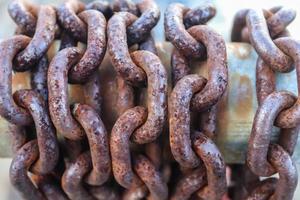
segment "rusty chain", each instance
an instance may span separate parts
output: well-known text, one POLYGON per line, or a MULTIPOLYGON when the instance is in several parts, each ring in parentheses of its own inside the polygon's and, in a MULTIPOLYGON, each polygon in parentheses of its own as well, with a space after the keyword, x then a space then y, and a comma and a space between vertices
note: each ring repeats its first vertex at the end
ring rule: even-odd
POLYGON ((222 200, 231 195, 231 181, 235 180, 241 186, 233 193, 241 199, 292 199, 298 180, 297 170, 291 157, 295 149, 300 127, 300 102, 294 94, 286 91, 276 91, 276 73, 287 73, 296 70, 299 94, 300 43, 290 36, 287 27, 295 18, 296 13, 292 8, 278 7, 261 10, 243 9, 235 15, 231 37, 233 42, 249 42, 258 54, 256 69, 256 86, 258 105, 248 145, 246 166, 226 166, 224 158, 215 141, 218 133, 217 124, 218 105, 226 91, 228 82, 227 54, 224 38, 207 24, 216 14, 215 6, 208 4, 191 9, 179 3, 170 3, 164 14, 165 37, 174 47, 171 54, 171 87, 168 95, 168 69, 162 61, 151 32, 160 19, 160 11, 154 0, 142 0, 137 3, 127 0, 116 0, 112 2, 96 1, 86 4, 78 0, 68 0, 56 7, 48 5, 39 5, 23 0, 14 0, 9 3, 8 11, 17 26, 14 36, 0 42, 0 115, 8 121, 14 155, 10 169, 11 183, 20 193, 24 199, 129 199, 170 199, 174 200, 193 199, 222 200), (106 52, 113 69, 114 89, 111 99, 116 111, 113 121, 108 122, 105 118, 108 112, 102 101, 108 89, 103 87, 103 63, 106 52), (30 74, 30 88, 12 91, 12 74, 26 71, 30 74), (191 67, 195 61, 207 61, 207 77, 191 67), (70 100, 69 87, 81 88, 80 98, 70 100), (281 129, 277 142, 271 141, 273 125, 281 129), (260 181, 260 176, 270 176, 278 172, 279 178, 270 178, 260 181))
POLYGON ((184 176, 178 183, 171 199, 189 199, 196 191, 198 196, 204 199, 221 199, 226 191, 225 163, 219 150, 212 140, 214 133, 214 118, 211 114, 215 114, 215 105, 226 89, 228 76, 227 67, 226 49, 224 40, 213 30, 206 25, 197 25, 206 22, 215 15, 215 10, 211 6, 199 8, 192 10, 180 4, 171 4, 167 9, 165 16, 165 26, 166 38, 170 40, 175 47, 172 56, 172 71, 174 88, 170 96, 169 103, 170 144, 172 153, 175 159, 182 167, 184 176), (196 74, 190 74, 190 69, 187 54, 192 55, 193 49, 199 52, 194 58, 203 59, 206 53, 209 73, 208 79, 196 74), (191 116, 190 105, 198 108, 198 112, 202 110, 202 117, 206 118, 205 123, 199 122, 201 126, 191 128, 191 116), (190 26, 184 23, 186 16, 197 9, 201 13, 205 13, 208 15, 200 15, 204 19, 199 19, 190 26), (201 132, 194 131, 191 135, 190 130, 201 128, 201 132), (211 129, 207 127, 208 124, 213 125, 211 129), (187 173, 185 172, 189 168, 193 170, 187 173), (211 57, 216 54, 220 55, 217 57, 211 57), (190 181, 198 178, 198 181, 190 181), (200 164, 200 170, 197 168, 200 164))
POLYGON ((248 146, 247 159, 247 164, 249 168, 255 176, 270 176, 276 173, 279 173, 279 179, 269 178, 263 181, 256 186, 248 191, 249 193, 247 199, 292 199, 298 180, 297 170, 291 158, 297 141, 299 129, 299 123, 297 111, 298 107, 297 99, 293 94, 286 91, 276 91, 276 80, 275 73, 280 72, 287 73, 296 68, 297 79, 299 89, 298 63, 300 46, 298 42, 290 37, 286 28, 288 24, 292 22, 296 14, 294 10, 282 7, 266 10, 242 10, 236 14, 232 34, 232 41, 247 41, 246 36, 257 52, 258 56, 256 68, 256 86, 257 98, 259 106, 256 113, 248 146), (280 128, 280 134, 277 143, 271 143, 272 126, 274 125, 280 128))

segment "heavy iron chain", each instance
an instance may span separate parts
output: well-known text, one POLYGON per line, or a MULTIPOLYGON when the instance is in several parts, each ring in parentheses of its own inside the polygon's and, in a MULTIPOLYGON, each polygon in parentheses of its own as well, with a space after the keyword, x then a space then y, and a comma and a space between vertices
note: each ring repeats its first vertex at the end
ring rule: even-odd
POLYGON ((183 177, 179 182, 171 199, 189 199, 195 191, 201 199, 221 199, 226 191, 225 163, 219 150, 212 140, 215 135, 215 126, 216 104, 226 89, 228 77, 226 51, 225 43, 221 36, 206 25, 197 25, 204 24, 215 15, 215 9, 209 5, 192 10, 181 4, 175 3, 168 6, 165 16, 165 27, 166 37, 175 47, 172 54, 172 71, 174 87, 169 100, 169 108, 170 142, 171 150, 174 157, 182 169, 183 177), (189 74, 190 70, 188 56, 191 56, 195 59, 203 59, 207 56, 208 74, 208 79, 196 74, 189 74), (190 104, 196 108, 201 114, 201 118, 200 127, 196 127, 190 128, 191 119, 190 104), (186 16, 192 12, 206 13, 201 15, 202 19, 198 18, 189 24, 185 23, 186 16), (201 132, 195 131, 199 128, 201 132), (195 54, 189 52, 193 50, 195 54), (218 55, 218 57, 213 57, 213 55, 218 55), (190 130, 193 130, 191 135, 190 130))
POLYGON ((275 72, 287 73, 296 68, 297 79, 299 84, 298 65, 300 47, 299 42, 289 37, 289 32, 285 29, 294 19, 296 14, 294 10, 281 7, 276 7, 269 10, 254 10, 248 9, 240 11, 236 14, 231 36, 233 41, 249 41, 258 53, 258 57, 256 67, 256 85, 257 97, 259 106, 255 116, 248 147, 247 160, 248 169, 253 176, 258 176, 254 181, 256 184, 248 188, 248 195, 247 199, 293 199, 293 195, 297 184, 298 177, 296 167, 291 158, 295 148, 297 141, 299 129, 298 104, 297 98, 292 93, 285 91, 276 91, 276 79, 275 72), (272 126, 274 125, 280 128, 280 134, 277 143, 271 143, 272 126), (270 176, 276 173, 279 173, 279 179, 275 178, 269 178, 260 182, 258 177, 261 176, 270 176))
MULTIPOLYGON (((226 47, 223 38, 206 24, 216 13, 216 9, 208 4, 192 9, 178 3, 170 4, 165 12, 164 21, 166 39, 174 46, 171 57, 172 90, 168 98, 168 74, 159 57, 151 32, 160 18, 159 8, 153 0, 143 0, 136 4, 128 0, 116 0, 111 4, 100 0, 85 4, 77 0, 68 0, 59 6, 38 5, 22 0, 14 0, 9 3, 8 12, 17 25, 15 36, 0 42, 0 113, 9 123, 14 155, 10 170, 11 183, 25 199, 203 199, 213 200, 222 199, 227 197, 226 166, 223 157, 214 141, 217 135, 216 124, 218 103, 227 89, 228 76, 226 47), (117 119, 111 124, 104 123, 102 106, 103 90, 99 76, 99 69, 106 53, 106 48, 115 72, 117 119), (15 73, 29 71, 31 78, 31 89, 23 89, 12 92, 12 75, 15 73), (70 104, 68 84, 79 85, 84 89, 83 101, 70 104), (208 78, 201 76, 191 66, 194 60, 207 61, 208 78), (53 57, 49 55, 55 40, 60 40, 60 45, 53 57)), ((268 10, 257 11, 246 9, 236 14, 232 31, 232 41, 251 43, 259 55, 256 68, 258 108, 254 121, 248 148, 246 166, 231 166, 232 179, 236 178, 246 190, 246 194, 241 194, 239 199, 292 199, 297 182, 297 171, 291 158, 298 136, 300 115, 297 96, 285 91, 275 91, 275 72, 287 73, 296 68, 297 77, 299 70, 299 42, 291 38, 286 28, 294 19, 296 14, 294 10, 282 7, 275 7, 268 10), (271 144, 270 139, 273 124, 281 129, 278 141, 271 144), (270 178, 260 181, 258 176, 270 176, 279 173, 279 178, 270 178)))

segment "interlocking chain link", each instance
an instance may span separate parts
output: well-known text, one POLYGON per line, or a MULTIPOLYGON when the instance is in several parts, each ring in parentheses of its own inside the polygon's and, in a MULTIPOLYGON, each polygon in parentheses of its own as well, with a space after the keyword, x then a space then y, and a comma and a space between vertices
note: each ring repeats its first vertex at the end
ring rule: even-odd
POLYGON ((0 115, 8 121, 14 155, 9 174, 12 184, 20 193, 24 199, 84 199, 127 200, 138 199, 171 200, 195 199, 221 200, 230 195, 233 180, 245 191, 234 191, 235 195, 243 199, 292 199, 298 180, 297 170, 291 157, 295 148, 300 127, 300 99, 288 91, 276 91, 276 73, 288 73, 296 69, 299 93, 300 43, 291 37, 286 27, 295 19, 296 13, 292 8, 276 7, 266 10, 243 9, 235 15, 231 37, 233 42, 249 42, 258 54, 256 69, 256 87, 259 106, 256 113, 248 146, 246 166, 227 165, 215 141, 218 132, 217 125, 218 104, 226 93, 228 82, 227 53, 224 38, 206 24, 217 14, 214 5, 207 4, 191 9, 179 3, 170 3, 164 14, 165 37, 174 47, 171 54, 170 72, 172 80, 168 80, 168 69, 159 57, 160 53, 151 32, 160 19, 160 10, 154 0, 142 0, 137 3, 127 0, 116 0, 110 3, 103 1, 94 1, 86 4, 78 0, 68 0, 57 6, 39 5, 23 0, 14 0, 9 3, 8 11, 17 26, 14 36, 0 42, 0 115), (30 88, 13 91, 12 80, 14 73, 25 72, 30 74, 30 88), (111 88, 104 88, 107 79, 103 75, 106 67, 103 63, 106 51, 112 66, 108 66, 112 72, 109 78, 114 79, 111 88), (207 61, 207 78, 194 72, 191 67, 195 61, 207 61), (274 125, 281 129, 277 142, 270 141, 274 125), (79 98, 71 99, 69 87, 77 88, 79 98), (260 181, 260 176, 270 176, 279 173, 279 178, 270 178, 260 181), (109 99, 111 107, 107 109, 103 99, 109 99), (113 120, 106 120, 107 112, 111 112, 113 120))
MULTIPOLYGON (((208 109, 215 113, 215 105, 221 97, 226 89, 228 76, 227 67, 227 59, 225 43, 221 36, 206 25, 197 25, 201 23, 206 23, 215 13, 215 9, 211 7, 202 7, 197 11, 204 14, 205 10, 207 15, 200 15, 204 19, 198 19, 198 23, 194 23, 187 31, 184 22, 185 15, 190 14, 191 10, 180 4, 171 4, 167 9, 165 16, 165 28, 166 36, 176 48, 173 52, 172 57, 173 82, 175 86, 171 94, 169 101, 170 144, 172 153, 175 159, 182 168, 194 170, 187 174, 177 186, 172 199, 188 199, 191 195, 197 191, 199 197, 206 199, 221 199, 226 191, 225 163, 220 152, 217 147, 209 136, 215 135, 212 133, 207 133, 207 126, 210 122, 215 123, 212 116, 206 116, 211 113, 208 109), (205 51, 207 55, 208 80, 203 77, 196 74, 189 75, 189 64, 187 55, 192 55, 194 58, 203 59, 205 51), (207 120, 202 120, 201 131, 190 134, 191 127, 191 113, 190 105, 198 111, 204 111, 207 120), (185 184, 190 176, 202 180, 193 182, 192 188, 185 189, 185 184), (206 172, 206 178, 197 168, 200 165, 206 172), (185 191, 177 197, 178 191, 185 191), (219 55, 214 57, 213 55, 219 55)), ((214 127, 210 130, 214 133, 214 127)))
POLYGON ((259 55, 256 67, 256 85, 257 97, 259 105, 254 120, 248 146, 247 159, 247 164, 252 172, 258 176, 270 176, 276 173, 279 173, 279 180, 270 178, 263 181, 249 193, 248 199, 292 199, 298 180, 297 170, 291 158, 297 141, 299 129, 299 122, 297 112, 298 108, 297 99, 292 93, 285 91, 276 91, 276 81, 275 72, 283 72, 287 73, 296 68, 297 79, 299 83, 298 70, 298 60, 300 47, 297 41, 289 37, 285 37, 286 27, 295 17, 295 10, 280 7, 269 11, 243 10, 236 14, 232 35, 232 40, 237 41, 242 39, 245 27, 248 33, 244 35, 249 35, 250 41, 253 46, 259 55), (280 134, 277 143, 271 143, 272 126, 274 125, 280 128, 280 134))

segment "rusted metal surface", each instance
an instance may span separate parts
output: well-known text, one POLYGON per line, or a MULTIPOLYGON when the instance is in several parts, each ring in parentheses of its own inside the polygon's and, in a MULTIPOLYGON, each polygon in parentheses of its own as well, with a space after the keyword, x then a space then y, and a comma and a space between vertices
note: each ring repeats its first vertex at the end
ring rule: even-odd
POLYGON ((39 94, 31 90, 19 90, 14 93, 14 98, 17 104, 29 111, 32 117, 35 124, 38 144, 39 148, 39 158, 34 164, 31 168, 31 171, 38 174, 47 174, 51 172, 55 168, 57 164, 59 155, 59 151, 58 142, 56 136, 56 132, 50 118, 50 116, 44 100, 39 94))
MULTIPOLYGON (((253 120, 257 106, 256 98, 255 77, 256 73, 254 67, 256 64, 257 55, 254 50, 249 44, 235 43, 228 43, 226 46, 227 50, 229 77, 228 90, 222 98, 222 100, 218 106, 218 118, 217 123, 218 135, 216 138, 217 144, 225 158, 226 163, 243 163, 245 159, 245 154, 248 140, 252 125, 253 120)), ((99 72, 101 86, 103 89, 103 116, 104 123, 108 125, 112 121, 116 119, 118 109, 110 106, 115 104, 117 97, 113 92, 117 87, 115 81, 115 75, 108 57, 103 60, 103 65, 99 72), (107 110, 111 110, 109 114, 105 114, 107 110)), ((287 84, 291 82, 296 82, 296 74, 294 72, 286 74, 276 74, 276 89, 285 89, 297 94, 297 84, 287 84)), ((30 77, 29 73, 13 74, 12 81, 12 92, 22 88, 30 88, 30 77)), ((73 85, 69 85, 69 103, 79 102, 83 102, 83 94, 85 90, 82 86, 73 85)), ((164 66, 168 66, 172 49, 171 45, 166 44, 157 44, 159 57, 160 57, 164 66)), ((6 157, 11 156, 9 134, 1 134, 1 148, 0 153, 2 157, 6 157)), ((193 65, 197 66, 190 69, 193 71, 197 71, 201 74, 206 75, 206 63, 202 62, 196 62, 193 65)), ((0 118, 0 126, 3 133, 8 131, 8 123, 2 118, 0 118)), ((300 155, 299 148, 295 148, 294 160, 299 164, 300 155)), ((274 141, 278 135, 278 130, 273 127, 271 139, 274 141)))
POLYGON ((77 120, 82 126, 87 136, 89 144, 91 148, 91 156, 93 167, 92 171, 88 174, 85 181, 91 185, 101 185, 106 182, 109 177, 111 169, 111 161, 109 153, 108 137, 106 129, 102 121, 99 116, 94 110, 94 109, 86 105, 82 104, 75 104, 73 111, 74 115, 77 120))
POLYGON ((1 102, 1 109, 0 107, 1 116, 10 122, 19 125, 28 125, 32 123, 32 118, 28 112, 24 109, 20 107, 15 104, 12 95, 12 76, 13 70, 12 72, 13 59, 15 55, 29 44, 31 38, 24 36, 16 36, 12 38, 1 42, 0 47, 0 56, 1 54, 0 62, 2 67, 0 72, 1 82, 1 90, 0 94, 1 102))
POLYGON ((147 119, 143 125, 138 128, 133 134, 132 138, 135 142, 140 144, 144 144, 155 141, 161 133, 167 118, 167 73, 159 58, 152 53, 145 51, 136 51, 131 54, 132 59, 138 66, 144 70, 147 76, 147 91, 148 95, 147 104, 147 119))
POLYGON ((195 74, 191 74, 183 77, 182 79, 178 81, 171 94, 169 101, 169 113, 170 135, 170 144, 173 156, 178 163, 182 166, 188 168, 193 168, 198 166, 200 162, 199 158, 196 155, 192 148, 191 136, 190 131, 190 105, 191 99, 194 94, 202 89, 206 83, 206 79, 195 74))
POLYGON ((83 21, 83 22, 87 24, 87 47, 85 52, 81 59, 75 66, 70 69, 69 74, 69 82, 74 83, 85 83, 90 76, 95 72, 97 67, 101 64, 102 60, 103 60, 106 49, 106 21, 103 15, 97 11, 93 10, 89 10, 82 12, 78 15, 83 21))
POLYGON ((10 2, 9 12, 17 25, 15 36, 0 43, 0 63, 4 66, 0 74, 4 81, 0 88, 1 99, 0 114, 5 119, 13 144, 14 157, 10 173, 11 182, 24 198, 75 199, 155 199, 197 198, 215 200, 231 198, 249 198, 292 199, 298 180, 297 170, 291 156, 298 154, 296 148, 299 128, 297 96, 286 90, 287 86, 283 86, 284 91, 277 91, 283 80, 277 74, 290 72, 296 68, 296 78, 298 83, 298 57, 300 46, 297 41, 285 37, 290 35, 287 26, 295 19, 295 10, 282 7, 275 7, 268 10, 244 9, 236 15, 232 36, 239 41, 249 42, 250 46, 238 44, 225 44, 224 38, 206 23, 216 15, 216 8, 210 4, 193 8, 177 3, 170 4, 166 10, 164 21, 165 37, 171 43, 156 43, 151 32, 160 17, 160 10, 154 0, 141 0, 138 4, 127 0, 117 0, 111 4, 96 2, 86 4, 78 0, 68 0, 58 6, 37 5, 18 0, 10 2), (252 58, 257 58, 256 72, 252 74, 255 64, 242 68, 252 58), (260 176, 270 176, 276 173, 280 176, 275 179, 269 178, 261 183, 260 176), (240 153, 241 159, 237 162, 238 155, 228 153, 232 149, 240 153), (230 142, 236 141, 245 148, 240 152, 239 146, 230 142), (243 144, 234 133, 244 137, 243 144), (253 56, 251 45, 259 56, 253 56), (273 128, 278 136, 273 140, 273 128), (228 165, 233 162, 247 165, 228 165), (13 89, 12 78, 16 81, 13 89), (240 127, 238 121, 245 125, 240 127), (108 51, 105 59, 106 46, 108 51), (235 131, 236 126, 241 132, 235 131))
POLYGON ((68 71, 74 64, 78 62, 83 52, 79 49, 74 47, 64 49, 57 54, 52 60, 49 67, 48 74, 49 103, 49 109, 52 121, 57 130, 65 137, 75 140, 83 137, 84 133, 81 126, 77 123, 73 117, 69 108, 68 95, 68 71))
POLYGON ((112 167, 115 179, 121 185, 126 188, 130 188, 133 183, 134 176, 135 176, 132 169, 131 158, 129 143, 129 139, 134 130, 142 124, 143 124, 146 119, 146 112, 145 108, 141 107, 135 107, 126 111, 119 117, 114 126, 111 133, 110 145, 111 151, 112 163, 112 167), (130 121, 130 125, 125 126, 125 124, 129 124, 130 121))
POLYGON ((31 41, 24 50, 19 53, 15 59, 15 63, 14 68, 15 71, 25 71, 33 67, 33 65, 37 63, 43 55, 47 52, 55 37, 56 14, 54 8, 51 6, 41 6, 39 9, 37 19, 36 29, 31 41))
MULTIPOLYGON (((247 140, 251 131, 251 126, 254 116, 254 112, 257 107, 256 99, 255 80, 255 71, 253 67, 256 63, 257 56, 253 48, 249 44, 233 43, 228 43, 227 48, 229 79, 228 90, 219 106, 218 116, 225 116, 221 120, 217 120, 219 133, 216 139, 218 144, 225 157, 226 162, 233 163, 240 163, 244 162, 247 140)), ((103 109, 106 110, 116 101, 116 96, 113 92, 117 87, 114 81, 115 74, 111 69, 111 65, 107 56, 100 71, 100 80, 103 90, 103 109)), ((297 88, 295 84, 287 84, 292 81, 296 81, 296 73, 290 73, 288 74, 276 74, 276 86, 278 90, 285 89, 297 93, 297 88)), ((13 74, 12 81, 12 90, 13 92, 20 88, 30 88, 30 78, 29 73, 21 73, 19 74, 13 74)), ((70 104, 82 101, 84 89, 75 85, 68 85, 70 100, 70 104)), ((170 55, 172 48, 169 44, 158 44, 158 51, 159 55, 162 59, 164 66, 168 66, 170 55)), ((2 141, 1 156, 4 157, 11 155, 9 144, 9 138, 7 134, 1 134, 2 141)), ((197 70, 204 75, 206 75, 205 67, 207 63, 201 63, 197 62, 193 64, 198 66, 191 71, 197 70), (198 67, 199 65, 203 65, 203 67, 198 67)), ((104 113, 105 117, 102 119, 107 123, 115 118, 117 110, 115 107, 109 115, 104 113)), ((0 117, 0 124, 1 128, 4 132, 8 132, 8 125, 4 119, 0 117)), ((276 139, 278 133, 278 129, 272 129, 272 140, 276 139)), ((297 147, 294 157, 298 163, 300 154, 297 147)))
POLYGON ((41 199, 45 199, 45 198, 41 192, 37 189, 31 181, 27 174, 28 172, 29 167, 33 164, 38 157, 38 148, 37 141, 33 140, 32 140, 21 147, 17 152, 14 158, 13 159, 10 169, 10 176, 11 182, 18 190, 24 198, 40 200, 41 199))

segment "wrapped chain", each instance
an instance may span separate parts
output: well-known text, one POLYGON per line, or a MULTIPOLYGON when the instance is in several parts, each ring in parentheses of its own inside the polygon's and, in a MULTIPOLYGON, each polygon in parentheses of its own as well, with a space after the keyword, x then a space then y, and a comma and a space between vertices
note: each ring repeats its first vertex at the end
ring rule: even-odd
POLYGON ((20 193, 24 199, 101 199, 110 200, 123 199, 127 200, 138 199, 171 200, 196 199, 221 200, 230 196, 234 199, 292 199, 298 180, 297 170, 292 159, 300 127, 300 99, 288 91, 276 91, 276 72, 287 73, 296 69, 299 94, 300 90, 300 43, 290 37, 287 27, 295 18, 296 12, 291 8, 277 7, 266 10, 243 9, 235 15, 231 37, 232 41, 251 43, 258 55, 256 70, 256 89, 259 106, 256 113, 248 146, 246 165, 227 165, 215 141, 218 133, 217 124, 218 105, 226 92, 228 83, 227 53, 224 39, 206 23, 216 15, 215 6, 208 4, 191 9, 179 3, 170 3, 164 14, 165 37, 173 46, 171 57, 170 70, 162 61, 151 32, 160 19, 160 11, 154 0, 142 0, 137 3, 127 0, 116 0, 112 2, 96 1, 86 4, 78 0, 68 0, 56 7, 48 5, 39 5, 23 0, 14 0, 9 3, 8 11, 17 26, 14 36, 0 42, 0 115, 8 121, 14 155, 10 169, 11 183, 20 193), (12 82, 13 74, 21 72, 30 73, 30 87, 13 91, 12 82), (192 68, 194 61, 207 61, 207 76, 202 76, 201 70, 192 68), (277 142, 270 142, 274 125, 281 129, 277 142), (234 197, 231 193, 231 180, 241 185, 235 188, 234 197), (270 176, 279 173, 279 178, 270 178, 260 181, 260 176, 270 176), (77 98, 71 98, 69 87, 74 87, 77 98), (111 66, 107 70, 105 56, 109 57, 111 66), (168 69, 172 79, 168 81, 168 69))

